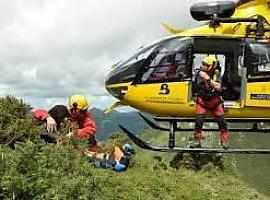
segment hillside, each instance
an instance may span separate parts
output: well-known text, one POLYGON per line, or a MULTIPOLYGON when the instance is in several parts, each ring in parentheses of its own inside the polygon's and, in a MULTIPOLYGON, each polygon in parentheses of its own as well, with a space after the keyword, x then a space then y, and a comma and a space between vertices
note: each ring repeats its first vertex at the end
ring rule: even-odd
POLYGON ((117 126, 120 124, 124 125, 129 128, 129 129, 135 133, 140 133, 143 129, 148 128, 144 121, 140 118, 137 112, 130 112, 122 113, 115 111, 106 115, 103 114, 103 110, 95 108, 94 108, 90 110, 96 122, 97 126, 97 131, 96 136, 98 140, 102 140, 107 139, 109 135, 115 132, 119 132, 120 130, 121 129, 117 126))
MULTIPOLYGON (((237 170, 235 159, 230 157, 225 156, 218 160, 220 164, 215 165, 216 162, 209 162, 205 164, 198 170, 182 165, 188 160, 183 160, 182 164, 173 161, 179 160, 180 155, 156 153, 146 151, 136 148, 136 153, 132 160, 130 168, 125 172, 121 173, 117 173, 109 169, 95 169, 82 153, 81 148, 82 143, 72 140, 59 146, 52 144, 47 144, 39 138, 38 133, 41 129, 28 117, 24 113, 31 107, 26 105, 21 101, 13 97, 0 98, 0 106, 1 120, 0 127, 1 131, 0 138, 0 199, 96 199, 169 199, 186 200, 217 199, 233 199, 237 200, 248 199, 270 199, 249 186, 241 180, 237 170)), ((139 136, 152 140, 156 139, 161 142, 164 142, 165 135, 156 133, 151 130, 148 130, 139 136)), ((113 142, 107 140, 106 143, 113 142)))
POLYGON ((227 170, 223 171, 217 168, 210 166, 200 171, 187 170, 183 168, 177 169, 169 167, 168 158, 165 154, 154 154, 139 150, 133 160, 133 164, 126 172, 120 173, 116 173, 110 170, 94 169, 91 165, 82 155, 77 153, 70 147, 56 148, 52 145, 38 144, 28 143, 18 146, 13 150, 9 149, 0 149, 2 155, 0 164, 1 172, 0 184, 2 189, 2 195, 9 199, 102 199, 106 200, 115 199, 182 199, 190 200, 213 199, 233 199, 237 200, 248 199, 268 199, 239 180, 228 164, 227 170))

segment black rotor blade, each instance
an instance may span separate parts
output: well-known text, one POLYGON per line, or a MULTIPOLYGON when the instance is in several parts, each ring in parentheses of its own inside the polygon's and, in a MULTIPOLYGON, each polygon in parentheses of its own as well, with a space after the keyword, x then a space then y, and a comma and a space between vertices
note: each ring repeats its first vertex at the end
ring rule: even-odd
POLYGON ((147 122, 148 125, 154 129, 160 130, 163 131, 169 131, 169 129, 167 128, 162 127, 153 122, 146 117, 140 113, 139 112, 140 117, 146 122, 147 122))
POLYGON ((135 144, 144 149, 152 150, 150 144, 142 140, 136 136, 127 129, 121 125, 118 126, 128 135, 128 136, 135 144))

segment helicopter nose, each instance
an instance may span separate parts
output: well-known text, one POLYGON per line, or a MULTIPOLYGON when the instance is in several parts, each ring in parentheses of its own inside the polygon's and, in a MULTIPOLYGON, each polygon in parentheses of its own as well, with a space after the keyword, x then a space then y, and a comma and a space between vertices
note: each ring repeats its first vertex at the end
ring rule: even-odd
POLYGON ((114 79, 116 79, 114 75, 113 74, 115 73, 110 72, 106 78, 105 85, 106 86, 112 85, 113 84, 117 84, 117 81, 114 79))
POLYGON ((106 78, 105 85, 106 87, 109 86, 118 84, 122 82, 122 80, 121 73, 116 71, 117 70, 114 70, 112 71, 108 74, 106 78))
POLYGON ((129 87, 125 86, 125 83, 121 84, 122 83, 121 78, 122 77, 118 74, 113 72, 111 72, 108 76, 105 82, 105 86, 107 90, 111 95, 120 100, 122 100, 124 97, 129 87))
POLYGON ((122 100, 127 92, 128 88, 127 86, 119 86, 117 87, 106 87, 107 91, 116 98, 120 100, 122 100))

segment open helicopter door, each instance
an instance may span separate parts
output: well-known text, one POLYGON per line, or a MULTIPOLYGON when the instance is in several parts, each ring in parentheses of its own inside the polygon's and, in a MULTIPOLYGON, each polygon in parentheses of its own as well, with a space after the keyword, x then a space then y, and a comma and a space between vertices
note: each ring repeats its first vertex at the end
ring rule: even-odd
POLYGON ((192 105, 196 97, 195 84, 196 86, 196 78, 199 68, 201 67, 203 58, 209 55, 215 56, 217 60, 217 65, 213 79, 221 84, 223 89, 221 93, 224 103, 225 110, 232 108, 241 108, 245 105, 243 101, 245 96, 246 82, 246 71, 238 60, 242 60, 244 51, 243 41, 240 39, 216 38, 196 38, 194 44, 193 56, 192 77, 192 85, 190 88, 190 97, 189 99, 192 105))

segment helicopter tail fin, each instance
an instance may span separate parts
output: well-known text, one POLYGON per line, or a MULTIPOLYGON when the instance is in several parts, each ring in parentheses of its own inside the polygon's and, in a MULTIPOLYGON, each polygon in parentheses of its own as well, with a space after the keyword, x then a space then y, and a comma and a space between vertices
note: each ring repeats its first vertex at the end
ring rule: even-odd
POLYGON ((170 33, 173 34, 177 34, 182 32, 186 30, 182 29, 177 29, 170 26, 164 23, 162 23, 163 27, 170 33))

